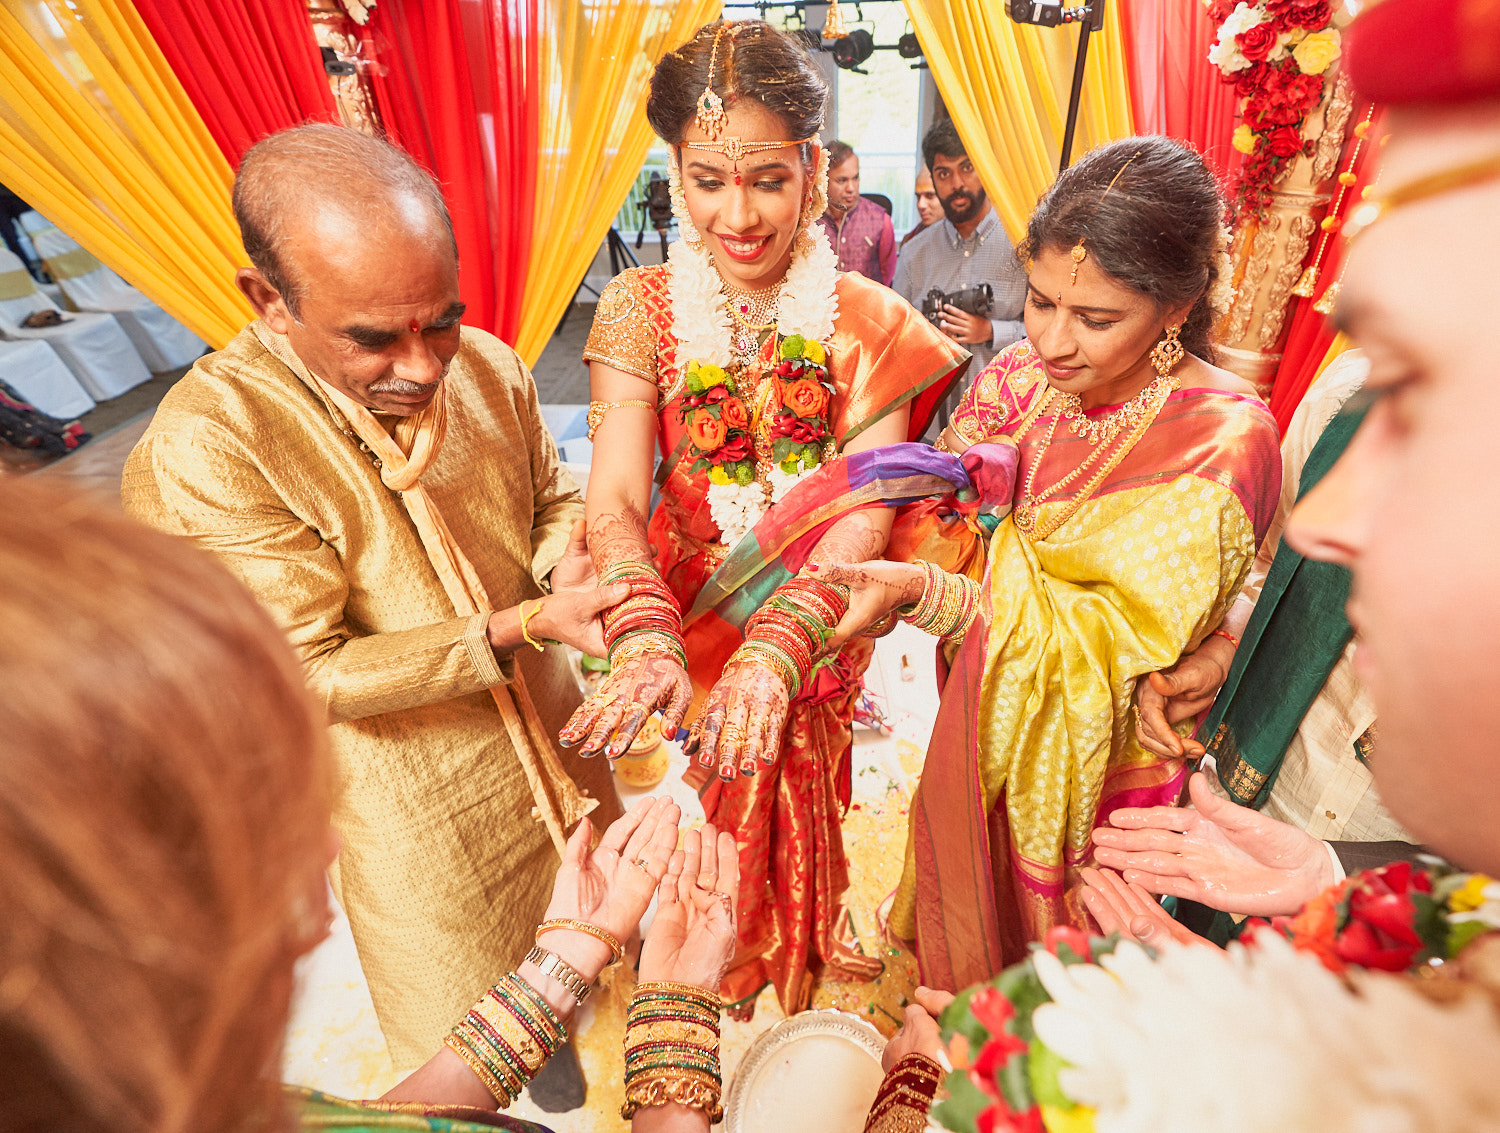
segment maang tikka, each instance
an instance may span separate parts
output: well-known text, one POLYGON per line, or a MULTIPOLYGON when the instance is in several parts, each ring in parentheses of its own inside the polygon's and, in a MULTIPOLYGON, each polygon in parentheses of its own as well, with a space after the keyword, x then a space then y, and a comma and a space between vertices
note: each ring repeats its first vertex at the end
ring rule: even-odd
POLYGON ((721 38, 729 27, 728 23, 723 23, 717 31, 713 42, 706 85, 698 100, 695 124, 712 140, 717 141, 722 135, 727 122, 727 116, 722 99, 714 92, 712 85, 717 62, 717 54, 721 38))
MULTIPOLYGON (((1073 265, 1070 281, 1070 285, 1076 285, 1079 269, 1088 256, 1086 234, 1080 236, 1077 242, 1070 251, 1070 255, 1073 265)), ((1142 151, 1138 150, 1123 163, 1106 188, 1105 193, 1101 195, 1101 202, 1107 196, 1126 169, 1142 151)))

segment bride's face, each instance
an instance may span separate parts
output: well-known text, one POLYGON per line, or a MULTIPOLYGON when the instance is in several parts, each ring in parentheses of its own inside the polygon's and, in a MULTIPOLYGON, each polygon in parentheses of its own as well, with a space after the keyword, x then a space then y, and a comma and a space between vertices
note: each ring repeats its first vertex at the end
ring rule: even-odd
MULTIPOLYGON (((689 214, 727 284, 750 291, 771 287, 781 280, 789 264, 804 203, 812 188, 811 177, 796 146, 753 152, 734 162, 721 153, 693 146, 709 138, 695 123, 690 123, 679 151, 685 199, 689 214)), ((789 141, 787 124, 759 103, 746 99, 727 109, 727 123, 720 140, 735 136, 745 143, 789 141)))

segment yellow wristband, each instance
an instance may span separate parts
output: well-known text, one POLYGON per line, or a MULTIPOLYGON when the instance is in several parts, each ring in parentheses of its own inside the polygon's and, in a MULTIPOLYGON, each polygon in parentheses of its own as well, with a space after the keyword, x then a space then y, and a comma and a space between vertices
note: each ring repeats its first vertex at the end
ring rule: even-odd
POLYGON ((523 601, 519 607, 521 633, 524 640, 540 653, 544 648, 543 643, 533 638, 530 633, 528 627, 529 622, 540 610, 544 597, 531 600, 536 603, 535 607, 528 613, 526 609, 527 602, 523 601))

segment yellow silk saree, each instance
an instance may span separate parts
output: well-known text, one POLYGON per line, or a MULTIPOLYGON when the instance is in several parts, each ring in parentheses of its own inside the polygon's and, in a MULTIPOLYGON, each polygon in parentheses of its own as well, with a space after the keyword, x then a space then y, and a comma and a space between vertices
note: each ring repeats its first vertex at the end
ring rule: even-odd
MULTIPOLYGON (((907 865, 891 915, 898 935, 916 938, 925 982, 951 990, 988 977, 1025 954, 1025 946, 1055 924, 1086 925, 1078 894, 1078 869, 1091 860, 1090 830, 1115 808, 1177 803, 1186 773, 1181 761, 1158 759, 1135 741, 1130 712, 1137 679, 1170 666, 1216 627, 1242 584, 1278 498, 1280 466, 1275 422, 1258 399, 1211 388, 1185 388, 1173 393, 1139 442, 1074 514, 1050 535, 1032 542, 1007 517, 992 536, 980 626, 969 633, 948 680, 913 810, 907 865)), ((976 439, 1012 432, 1048 389, 1035 353, 1024 340, 995 359, 972 385, 954 418, 964 436, 976 439)), ((1092 448, 1063 422, 1043 455, 1036 485, 1052 485, 1080 464, 1092 448)), ((1050 407, 1018 438, 1021 473, 1030 468, 1051 418, 1050 407)), ((1038 530, 1070 497, 1041 504, 1038 530)))

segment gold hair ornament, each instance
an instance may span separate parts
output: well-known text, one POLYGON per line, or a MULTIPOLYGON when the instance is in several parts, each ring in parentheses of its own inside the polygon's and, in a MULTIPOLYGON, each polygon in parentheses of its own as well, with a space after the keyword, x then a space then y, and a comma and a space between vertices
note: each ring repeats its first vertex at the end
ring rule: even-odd
MULTIPOLYGON (((1085 243, 1086 235, 1081 236, 1069 253, 1074 265, 1071 274, 1070 285, 1076 285, 1078 272, 1082 264, 1087 259, 1088 251, 1085 243)), ((1138 150, 1124 162, 1106 187, 1105 193, 1101 195, 1101 202, 1112 190, 1129 165, 1139 156, 1142 151, 1138 150)))
POLYGON ((722 134, 727 122, 727 117, 722 99, 713 91, 712 84, 717 62, 717 55, 720 40, 730 26, 724 22, 716 32, 712 46, 708 75, 706 85, 697 102, 697 110, 694 121, 699 128, 712 140, 717 140, 722 134))
POLYGON ((1409 182, 1377 196, 1373 196, 1355 209, 1343 229, 1344 236, 1351 240, 1392 211, 1409 204, 1492 180, 1500 177, 1500 153, 1436 172, 1409 182))

